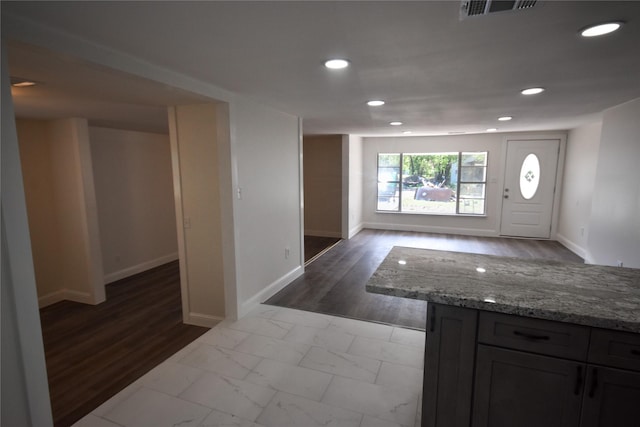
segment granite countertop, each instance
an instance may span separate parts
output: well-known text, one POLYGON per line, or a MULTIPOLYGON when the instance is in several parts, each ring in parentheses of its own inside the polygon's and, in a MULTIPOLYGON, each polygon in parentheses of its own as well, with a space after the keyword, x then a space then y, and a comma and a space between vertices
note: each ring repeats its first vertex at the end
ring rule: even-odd
POLYGON ((401 247, 394 247, 366 285, 367 292, 424 300, 431 302, 578 324, 589 326, 640 333, 640 269, 621 268, 544 260, 529 260, 517 258, 401 247))

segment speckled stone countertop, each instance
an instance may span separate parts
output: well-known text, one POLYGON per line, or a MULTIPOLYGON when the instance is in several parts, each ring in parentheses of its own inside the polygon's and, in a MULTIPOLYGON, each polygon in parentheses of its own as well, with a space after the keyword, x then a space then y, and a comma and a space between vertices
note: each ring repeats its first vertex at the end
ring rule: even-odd
POLYGON ((366 285, 367 292, 424 300, 443 304, 572 323, 596 327, 640 333, 640 269, 621 268, 542 260, 532 260, 486 255, 398 247, 394 247, 366 285))

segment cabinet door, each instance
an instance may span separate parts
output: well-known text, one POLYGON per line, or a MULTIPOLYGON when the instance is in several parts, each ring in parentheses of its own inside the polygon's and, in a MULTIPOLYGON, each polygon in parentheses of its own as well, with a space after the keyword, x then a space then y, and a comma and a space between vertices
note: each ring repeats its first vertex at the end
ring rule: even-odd
POLYGON ((589 366, 582 412, 582 427, 640 427, 640 373, 615 369, 589 366))
POLYGON ((447 306, 429 303, 427 310, 427 331, 426 335, 422 422, 422 427, 469 427, 472 395, 476 336, 477 311, 458 307, 447 306))
POLYGON ((582 363, 482 345, 478 345, 473 423, 473 427, 573 427, 579 425, 581 403, 586 367, 582 363))

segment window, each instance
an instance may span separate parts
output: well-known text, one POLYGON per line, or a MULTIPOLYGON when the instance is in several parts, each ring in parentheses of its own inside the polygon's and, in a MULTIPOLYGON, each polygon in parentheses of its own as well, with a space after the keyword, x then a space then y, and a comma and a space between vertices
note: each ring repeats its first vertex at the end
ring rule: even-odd
POLYGON ((535 195, 539 186, 540 172, 540 163, 538 157, 532 153, 527 155, 522 164, 520 175, 520 189, 522 197, 526 200, 532 199, 535 195))
POLYGON ((454 215, 458 214, 469 215, 485 215, 487 152, 446 152, 444 153, 379 153, 377 171, 378 180, 377 199, 377 211, 454 215))

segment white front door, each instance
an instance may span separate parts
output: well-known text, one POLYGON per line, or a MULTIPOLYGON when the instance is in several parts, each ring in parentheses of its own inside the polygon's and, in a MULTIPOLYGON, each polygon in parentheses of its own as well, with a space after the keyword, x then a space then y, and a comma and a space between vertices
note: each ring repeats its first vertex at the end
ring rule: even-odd
POLYGON ((560 141, 555 140, 511 140, 507 142, 507 152, 505 170, 501 224, 501 235, 510 236, 540 238, 549 238, 550 236, 556 178, 560 141))

